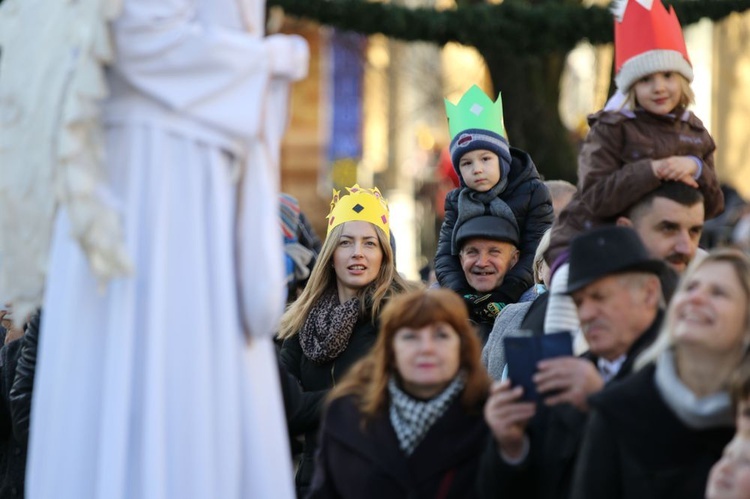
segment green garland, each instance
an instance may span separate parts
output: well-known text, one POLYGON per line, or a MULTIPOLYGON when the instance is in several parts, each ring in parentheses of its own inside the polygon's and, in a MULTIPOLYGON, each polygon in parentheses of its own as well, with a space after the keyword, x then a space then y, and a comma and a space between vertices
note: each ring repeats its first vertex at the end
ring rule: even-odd
MULTIPOLYGON (((410 8, 398 5, 360 0, 269 0, 267 4, 282 7, 288 14, 314 20, 322 24, 366 34, 380 34, 407 41, 429 41, 442 45, 448 42, 457 42, 484 50, 509 50, 520 55, 533 55, 570 50, 580 41, 585 39, 594 44, 611 42, 613 37, 613 20, 608 8, 599 6, 585 7, 550 1, 535 5, 507 1, 501 4, 482 4, 441 11, 430 8, 410 8)), ((683 0, 672 2, 683 25, 693 24, 704 17, 716 21, 720 20, 732 13, 750 9, 750 0, 683 0)))

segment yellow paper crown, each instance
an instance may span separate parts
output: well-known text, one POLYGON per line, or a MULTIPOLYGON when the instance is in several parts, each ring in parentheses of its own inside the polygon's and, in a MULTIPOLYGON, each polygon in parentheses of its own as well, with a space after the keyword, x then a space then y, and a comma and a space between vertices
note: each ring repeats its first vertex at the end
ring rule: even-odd
POLYGON ((381 228, 389 238, 389 212, 387 203, 377 187, 370 189, 365 189, 356 184, 346 188, 349 194, 340 197, 340 192, 334 189, 331 204, 331 209, 327 217, 328 221, 327 235, 336 226, 349 221, 364 221, 369 222, 381 228))

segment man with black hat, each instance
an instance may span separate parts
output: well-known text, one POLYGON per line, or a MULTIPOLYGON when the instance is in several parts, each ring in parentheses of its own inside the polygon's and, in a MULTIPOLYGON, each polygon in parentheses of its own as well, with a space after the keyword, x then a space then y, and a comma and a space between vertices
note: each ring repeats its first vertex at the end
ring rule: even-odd
POLYGON ((500 287, 507 272, 518 262, 519 254, 517 247, 519 240, 519 230, 515 219, 511 213, 507 216, 489 215, 478 216, 469 219, 459 226, 456 235, 456 242, 459 250, 458 254, 462 269, 469 285, 475 293, 463 296, 469 303, 473 321, 477 324, 483 344, 486 342, 497 314, 506 304, 490 303, 490 293, 500 287), (485 307, 474 306, 483 302, 487 302, 485 307), (476 313, 480 310, 489 311, 485 313, 476 313))
POLYGON ((562 357, 540 361, 534 380, 538 392, 546 396, 538 406, 532 402, 521 402, 522 391, 519 387, 511 388, 512 379, 494 384, 485 409, 485 417, 494 437, 483 459, 480 474, 480 492, 483 497, 534 498, 565 498, 569 496, 572 472, 588 413, 587 397, 601 390, 608 383, 630 375, 634 358, 655 338, 662 317, 660 276, 664 270, 664 262, 651 258, 636 233, 630 228, 613 226, 595 229, 579 236, 571 245, 570 272, 566 291, 575 301, 584 336, 589 344, 589 351, 580 357, 562 357))

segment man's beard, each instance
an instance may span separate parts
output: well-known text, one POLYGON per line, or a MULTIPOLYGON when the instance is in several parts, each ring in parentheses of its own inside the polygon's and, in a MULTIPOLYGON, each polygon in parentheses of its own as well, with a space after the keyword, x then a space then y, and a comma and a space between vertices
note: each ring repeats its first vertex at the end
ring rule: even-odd
POLYGON ((671 264, 681 264, 688 265, 691 260, 689 256, 685 254, 679 253, 673 253, 664 258, 664 261, 671 264))

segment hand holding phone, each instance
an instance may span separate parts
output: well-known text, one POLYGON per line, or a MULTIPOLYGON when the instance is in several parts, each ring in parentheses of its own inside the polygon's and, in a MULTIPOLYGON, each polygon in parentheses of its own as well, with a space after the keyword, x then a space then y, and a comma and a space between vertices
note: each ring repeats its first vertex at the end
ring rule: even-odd
POLYGON ((570 332, 562 332, 543 335, 524 337, 508 337, 504 338, 505 353, 508 360, 508 376, 514 386, 523 386, 523 400, 532 401, 539 401, 541 397, 537 390, 536 384, 533 379, 534 375, 537 371, 537 365, 541 360, 573 355, 572 336, 570 332))

